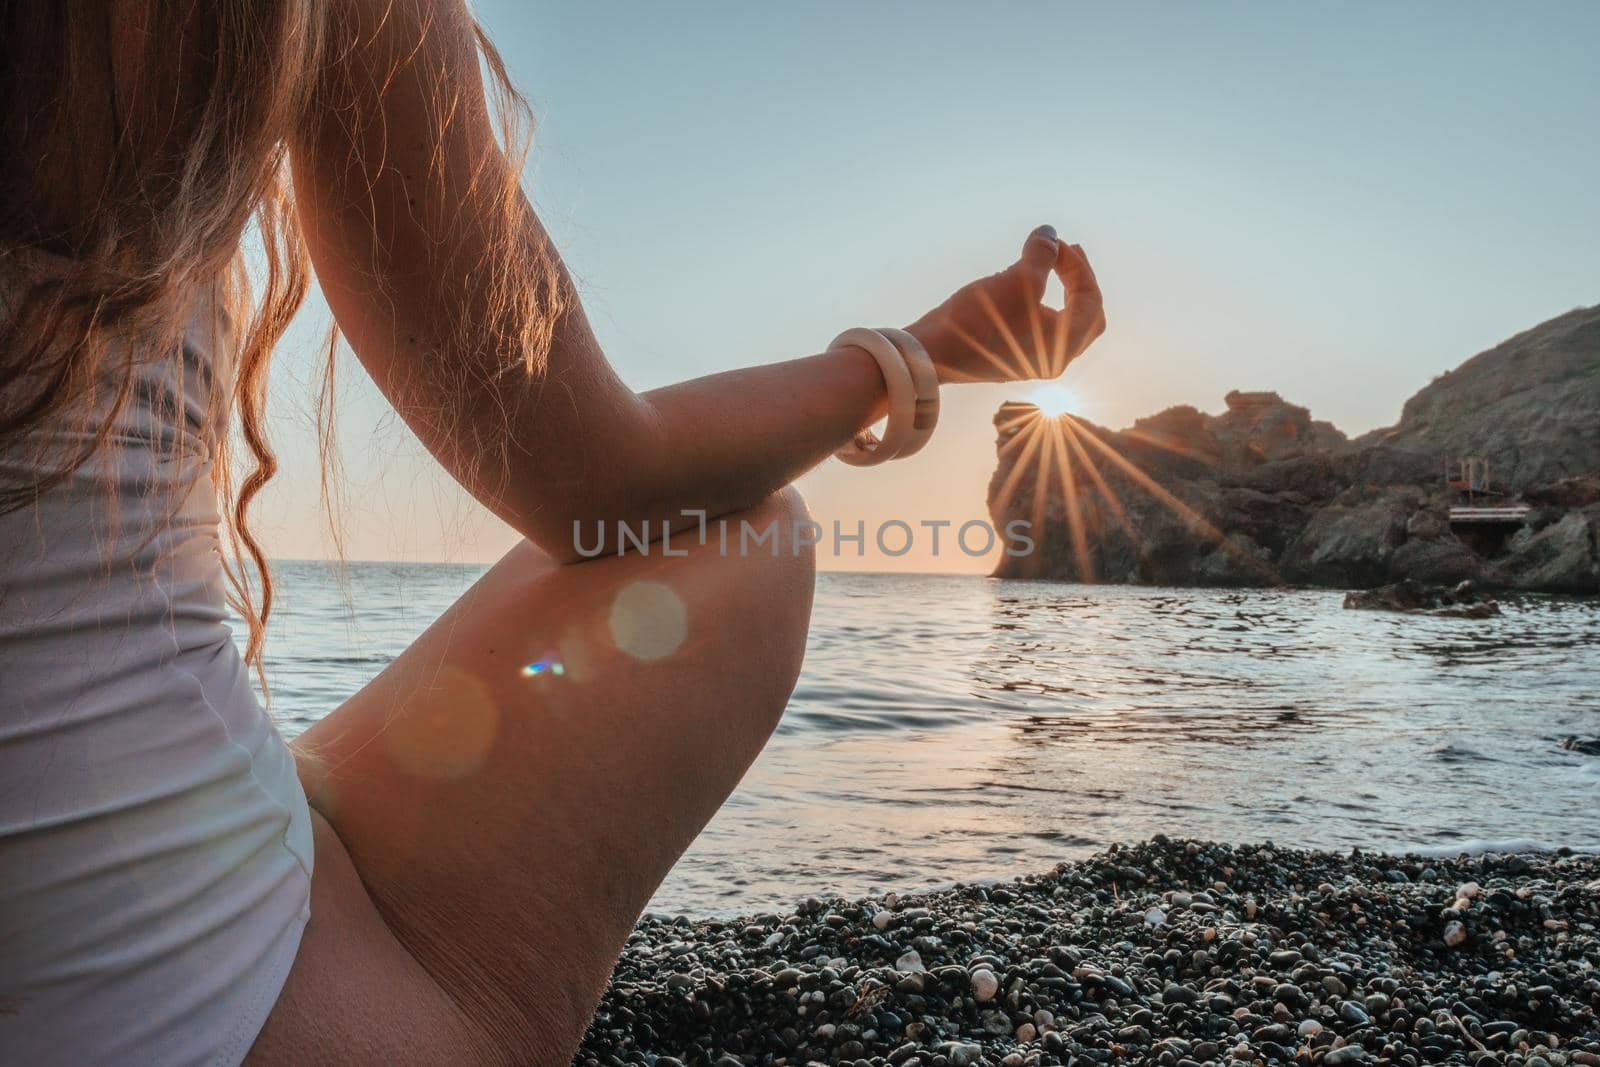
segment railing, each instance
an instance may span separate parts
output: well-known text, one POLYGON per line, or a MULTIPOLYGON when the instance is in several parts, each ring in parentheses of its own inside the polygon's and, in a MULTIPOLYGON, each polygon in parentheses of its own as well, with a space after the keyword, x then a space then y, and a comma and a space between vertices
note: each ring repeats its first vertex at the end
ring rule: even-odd
POLYGON ((1449 510, 1449 522, 1454 523, 1520 523, 1532 509, 1526 504, 1496 506, 1452 506, 1449 510))

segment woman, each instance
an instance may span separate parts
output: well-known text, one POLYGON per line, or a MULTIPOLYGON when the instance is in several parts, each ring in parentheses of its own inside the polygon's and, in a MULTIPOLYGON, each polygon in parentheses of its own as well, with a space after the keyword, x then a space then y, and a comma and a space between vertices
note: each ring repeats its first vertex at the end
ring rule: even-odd
MULTIPOLYGON (((98 4, 6 3, 0 165, 0 1063, 560 1063, 569 1060, 631 926, 661 878, 729 793, 773 729, 798 674, 810 609, 812 560, 802 544, 740 554, 690 536, 699 512, 791 536, 804 508, 788 484, 885 413, 887 365, 853 345, 635 395, 612 372, 517 182, 521 159, 495 137, 479 65, 504 89, 504 69, 460 0, 220 0, 207 6, 111 0, 98 4), (450 473, 525 538, 384 672, 288 747, 250 692, 271 587, 233 575, 252 632, 242 659, 223 624, 226 562, 248 553, 268 578, 245 509, 274 467, 260 428, 266 357, 305 292, 307 258, 349 344, 386 397, 450 473), (683 531, 670 555, 628 547, 584 562, 572 531, 617 523, 683 531), (270 269, 255 301, 246 297, 239 241, 253 220, 270 269), (251 463, 243 474, 227 461, 234 418, 251 463), (522 669, 554 649, 564 658, 560 676, 522 669)), ((1041 227, 1011 267, 968 286, 909 328, 945 382, 1055 376, 1105 328, 1099 294, 1084 254, 1041 227), (1060 313, 1038 303, 1053 270, 1069 294, 1060 313)))

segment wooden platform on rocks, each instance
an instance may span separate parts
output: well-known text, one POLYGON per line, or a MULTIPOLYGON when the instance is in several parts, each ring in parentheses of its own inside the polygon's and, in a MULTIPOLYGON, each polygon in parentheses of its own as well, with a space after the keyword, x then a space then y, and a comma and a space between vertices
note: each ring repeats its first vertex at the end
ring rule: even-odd
POLYGON ((1454 524, 1521 524, 1532 507, 1526 504, 1513 504, 1511 505, 1487 506, 1457 505, 1449 508, 1449 523, 1454 524))

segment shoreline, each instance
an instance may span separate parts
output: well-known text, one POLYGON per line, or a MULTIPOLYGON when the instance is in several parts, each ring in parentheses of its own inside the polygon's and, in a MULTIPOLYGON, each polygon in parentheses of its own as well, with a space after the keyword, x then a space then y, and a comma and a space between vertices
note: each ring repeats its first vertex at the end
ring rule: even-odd
POLYGON ((1009 881, 853 900, 806 898, 792 913, 703 920, 646 915, 632 934, 574 1064, 737 1065, 836 1063, 969 1067, 974 1064, 1156 1063, 1179 1067, 1208 1063, 1468 1063, 1600 1067, 1600 856, 1563 851, 1440 856, 1340 853, 1157 838, 1009 881))

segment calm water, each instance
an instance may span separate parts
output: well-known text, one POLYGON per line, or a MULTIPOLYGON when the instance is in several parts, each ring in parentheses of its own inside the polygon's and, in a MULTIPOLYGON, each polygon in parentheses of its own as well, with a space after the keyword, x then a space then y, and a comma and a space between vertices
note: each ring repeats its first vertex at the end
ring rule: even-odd
MULTIPOLYGON (((765 908, 809 893, 918 888, 1040 870, 1057 861, 1156 833, 1325 846, 1457 848, 1511 840, 1600 849, 1600 758, 1562 750, 1560 737, 1600 737, 1600 602, 1535 598, 1508 604, 1502 618, 1479 622, 1344 611, 1336 591, 1206 591, 1074 586, 955 577, 821 575, 806 666, 781 729, 738 790, 661 888, 652 910, 701 914, 765 908)), ((269 667, 277 716, 295 734, 367 680, 482 571, 474 566, 352 564, 348 603, 322 564, 282 563, 269 667)))

